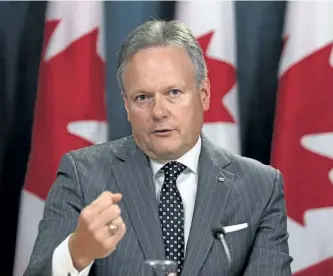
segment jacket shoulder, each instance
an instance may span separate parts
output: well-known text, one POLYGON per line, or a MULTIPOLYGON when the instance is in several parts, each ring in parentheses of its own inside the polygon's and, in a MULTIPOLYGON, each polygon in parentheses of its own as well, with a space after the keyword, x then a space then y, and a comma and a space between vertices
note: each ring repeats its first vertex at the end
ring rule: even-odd
POLYGON ((126 137, 118 139, 119 140, 110 141, 103 143, 95 145, 93 145, 71 151, 66 154, 68 154, 77 162, 93 162, 101 159, 105 159, 107 157, 109 161, 114 161, 115 157, 121 148, 125 147, 129 145, 131 138, 132 140, 131 136, 126 136, 126 137))
POLYGON ((239 155, 234 153, 228 152, 224 152, 229 158, 231 162, 230 165, 234 173, 237 174, 243 175, 249 178, 255 178, 258 180, 262 179, 265 183, 269 183, 273 184, 277 178, 277 174, 280 173, 279 171, 270 165, 263 164, 263 163, 257 160, 239 155))

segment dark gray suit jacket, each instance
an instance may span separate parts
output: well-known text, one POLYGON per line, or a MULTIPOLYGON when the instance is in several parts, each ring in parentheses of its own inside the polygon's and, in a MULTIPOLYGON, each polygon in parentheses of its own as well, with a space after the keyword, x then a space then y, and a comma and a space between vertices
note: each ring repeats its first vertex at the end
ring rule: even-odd
MULTIPOLYGON (((226 275, 227 264, 225 254, 219 242, 214 240, 211 230, 214 225, 219 222, 226 226, 244 223, 248 223, 248 228, 226 234, 226 240, 232 255, 232 275, 273 275, 277 276, 291 275, 290 264, 292 259, 289 255, 285 205, 282 178, 279 171, 253 160, 229 153, 216 147, 202 135, 202 148, 199 160, 199 177, 195 208, 186 253, 182 276, 209 276, 226 275)), ((123 218, 127 226, 127 232, 115 251, 107 258, 96 260, 89 275, 108 276, 114 275, 129 276, 141 276, 144 259, 164 259, 164 249, 158 214, 158 203, 156 199, 152 174, 148 158, 136 145, 131 135, 130 136, 120 140, 92 146, 65 154, 61 161, 56 179, 46 202, 44 215, 39 227, 39 232, 25 276, 40 275, 51 276, 51 265, 53 250, 75 229, 80 211, 105 190, 123 193, 123 199, 120 204, 123 218)))

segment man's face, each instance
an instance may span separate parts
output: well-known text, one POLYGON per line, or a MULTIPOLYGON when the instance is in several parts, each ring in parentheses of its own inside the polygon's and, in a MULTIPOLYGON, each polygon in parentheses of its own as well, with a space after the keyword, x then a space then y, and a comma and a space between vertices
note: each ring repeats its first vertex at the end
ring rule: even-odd
POLYGON ((131 124, 134 138, 139 147, 151 158, 155 160, 164 160, 177 159, 193 147, 198 140, 203 123, 203 113, 209 108, 210 98, 210 85, 207 78, 199 89, 196 85, 195 70, 190 58, 185 51, 176 47, 168 46, 166 47, 154 47, 141 50, 134 55, 128 62, 124 71, 123 80, 125 97, 124 98, 128 119, 131 124))

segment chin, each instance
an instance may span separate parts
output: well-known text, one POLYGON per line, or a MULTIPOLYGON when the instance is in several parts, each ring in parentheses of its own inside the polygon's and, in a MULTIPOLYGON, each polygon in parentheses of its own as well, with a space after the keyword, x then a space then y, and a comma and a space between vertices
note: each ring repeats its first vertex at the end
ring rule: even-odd
POLYGON ((181 147, 177 146, 170 147, 170 146, 163 147, 163 145, 159 145, 161 146, 156 146, 154 152, 159 155, 161 159, 165 159, 172 160, 179 158, 182 154, 181 151, 181 147))
POLYGON ((159 146, 158 144, 156 145, 155 146, 156 153, 157 152, 168 154, 172 154, 178 151, 179 148, 178 147, 174 147, 166 146, 160 144, 159 146))
POLYGON ((161 152, 156 152, 156 153, 158 157, 158 159, 167 161, 170 160, 175 160, 179 158, 180 157, 176 152, 170 151, 162 151, 164 152, 159 151, 161 152))
POLYGON ((161 142, 163 141, 158 141, 151 144, 154 151, 155 152, 159 154, 173 154, 173 153, 178 151, 179 150, 179 146, 177 145, 172 145, 175 143, 165 142, 167 141, 161 142))

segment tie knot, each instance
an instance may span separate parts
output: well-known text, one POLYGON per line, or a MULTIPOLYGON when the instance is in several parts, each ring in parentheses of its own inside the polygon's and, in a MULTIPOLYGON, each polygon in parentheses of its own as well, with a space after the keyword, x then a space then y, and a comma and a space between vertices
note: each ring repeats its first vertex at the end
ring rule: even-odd
POLYGON ((176 161, 171 161, 164 165, 162 169, 163 169, 166 176, 170 178, 177 178, 180 174, 180 173, 186 169, 186 166, 176 161))

